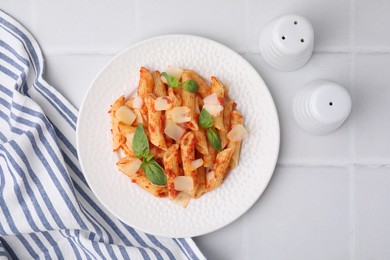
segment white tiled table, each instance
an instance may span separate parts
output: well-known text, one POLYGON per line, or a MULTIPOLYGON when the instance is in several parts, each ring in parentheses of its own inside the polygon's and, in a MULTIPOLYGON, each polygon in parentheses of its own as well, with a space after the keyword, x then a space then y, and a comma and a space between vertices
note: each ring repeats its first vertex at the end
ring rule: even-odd
POLYGON ((43 49, 46 59, 46 79, 78 107, 89 83, 102 66, 120 50, 145 38, 168 33, 183 33, 200 35, 219 41, 239 52, 255 67, 265 80, 273 95, 280 115, 282 141, 278 166, 267 190, 251 210, 237 221, 223 229, 194 239, 209 259, 390 259, 390 54, 390 0, 293 0, 233 1, 225 0, 209 1, 205 0, 127 1, 84 1, 80 3, 64 1, 60 3, 47 0, 26 1, 1 0, 0 8, 8 12, 25 25, 35 36, 43 49), (352 96, 353 108, 348 121, 335 133, 320 137, 308 135, 299 129, 293 119, 291 111, 292 97, 303 84, 311 80, 322 78, 334 81, 346 87, 352 96), (258 51, 258 39, 260 31, 269 20, 280 15, 295 12, 312 20, 316 36, 315 53, 311 61, 302 69, 292 72, 278 72, 266 65, 258 51))

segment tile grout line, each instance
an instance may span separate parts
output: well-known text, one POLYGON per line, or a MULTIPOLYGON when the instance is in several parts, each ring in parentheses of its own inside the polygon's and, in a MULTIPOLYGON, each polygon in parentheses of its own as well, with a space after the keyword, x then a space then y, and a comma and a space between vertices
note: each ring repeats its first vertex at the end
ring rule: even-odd
POLYGON ((327 167, 331 168, 338 167, 352 167, 371 168, 390 168, 390 164, 388 163, 325 163, 327 164, 319 163, 298 163, 288 162, 286 163, 280 162, 276 164, 279 167, 291 167, 302 168, 323 167, 327 167))
MULTIPOLYGON (((63 47, 59 48, 49 48, 51 47, 46 48, 45 53, 49 55, 55 55, 59 56, 66 55, 78 55, 82 56, 103 55, 116 55, 128 46, 123 46, 122 48, 114 49, 97 49, 93 50, 87 49, 75 49, 63 47)), ((329 54, 354 54, 377 55, 390 54, 390 49, 384 48, 371 49, 359 48, 352 50, 342 48, 338 49, 322 49, 314 50, 314 54, 322 55, 329 54)), ((238 54, 243 55, 261 55, 261 53, 257 51, 245 51, 235 50, 238 54)), ((136 31, 140 29, 137 27, 136 31)))
POLYGON ((355 249, 356 248, 355 241, 355 191, 354 186, 355 182, 354 173, 354 167, 349 165, 348 169, 349 179, 348 177, 349 184, 348 189, 349 189, 348 193, 349 197, 349 213, 350 211, 349 220, 349 256, 350 260, 356 259, 355 258, 355 254, 356 256, 355 249))
POLYGON ((134 8, 133 12, 135 25, 135 35, 140 35, 140 21, 139 21, 140 19, 138 10, 139 8, 139 2, 140 1, 136 0, 134 2, 134 8))
MULTIPOLYGON (((320 49, 314 49, 313 54, 358 54, 375 55, 390 54, 390 48, 377 47, 373 48, 357 48, 359 47, 348 48, 338 47, 340 48, 320 49)), ((245 54, 260 55, 262 54, 258 51, 250 51, 252 50, 244 51, 236 50, 236 52, 240 54, 245 54)))
MULTIPOLYGON (((248 227, 249 225, 247 218, 244 218, 241 229, 241 236, 242 242, 241 247, 243 255, 242 254, 242 259, 250 259, 249 254, 249 233, 248 235, 249 231, 248 227)), ((244 0, 244 11, 243 9, 244 15, 244 20, 245 18, 244 25, 244 38, 246 41, 248 34, 248 30, 246 25, 248 21, 247 20, 248 4, 248 0, 244 0)), ((239 52, 237 52, 241 55, 245 55, 239 52)), ((245 48, 247 48, 248 47, 246 43, 245 48)), ((245 51, 241 52, 244 53, 245 51)), ((258 37, 260 36, 259 34, 258 37)))
MULTIPOLYGON (((38 22, 36 12, 36 3, 32 2, 33 1, 29 2, 30 6, 29 5, 30 9, 31 28, 30 28, 32 32, 33 32, 37 31, 38 27, 38 22)), ((37 40, 40 47, 41 47, 38 40, 37 40)))
MULTIPOLYGON (((356 125, 356 116, 352 109, 352 113, 350 117, 349 130, 349 154, 351 163, 348 167, 349 175, 349 215, 349 256, 350 260, 355 259, 356 255, 356 242, 355 238, 356 232, 356 227, 355 223, 356 219, 355 212, 355 173, 356 151, 356 147, 355 143, 356 137, 355 129, 356 125)), ((355 72, 355 56, 356 52, 355 48, 355 31, 356 9, 356 0, 349 0, 350 15, 349 26, 350 27, 349 36, 349 42, 351 53, 349 53, 350 57, 349 72, 350 93, 352 101, 353 101, 352 106, 354 106, 355 96, 356 91, 355 72)))

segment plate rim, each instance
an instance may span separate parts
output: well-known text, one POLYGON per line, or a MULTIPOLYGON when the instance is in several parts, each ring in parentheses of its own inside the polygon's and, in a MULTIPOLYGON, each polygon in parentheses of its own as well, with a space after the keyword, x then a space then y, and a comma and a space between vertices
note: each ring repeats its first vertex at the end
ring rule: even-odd
MULTIPOLYGON (((214 232, 229 225, 237 220, 250 210, 268 188, 270 180, 271 180, 274 174, 280 152, 280 122, 278 113, 275 102, 267 85, 256 69, 243 57, 233 49, 217 41, 201 36, 190 34, 165 34, 157 36, 151 37, 140 41, 129 46, 120 51, 109 60, 105 64, 96 74, 90 83, 82 99, 78 115, 76 127, 76 143, 77 153, 80 149, 80 143, 79 139, 80 135, 79 131, 80 119, 85 107, 85 102, 91 91, 94 84, 105 69, 119 57, 131 49, 149 42, 165 38, 182 37, 198 39, 210 42, 218 46, 218 47, 226 50, 237 57, 241 62, 245 63, 248 67, 265 86, 265 94, 271 99, 272 111, 276 120, 276 151, 272 163, 272 172, 265 181, 265 187, 247 208, 247 209, 230 221, 211 229, 206 232, 201 232, 197 233, 193 232, 186 232, 192 235, 187 235, 175 236, 175 238, 183 238, 200 236, 214 232)), ((93 193, 106 210, 117 218, 123 223, 146 233, 163 237, 172 237, 162 233, 150 231, 132 224, 133 225, 127 224, 122 218, 112 211, 107 206, 101 199, 98 194, 90 184, 91 183, 85 172, 81 154, 78 153, 78 159, 83 175, 87 182, 89 187, 93 193)))

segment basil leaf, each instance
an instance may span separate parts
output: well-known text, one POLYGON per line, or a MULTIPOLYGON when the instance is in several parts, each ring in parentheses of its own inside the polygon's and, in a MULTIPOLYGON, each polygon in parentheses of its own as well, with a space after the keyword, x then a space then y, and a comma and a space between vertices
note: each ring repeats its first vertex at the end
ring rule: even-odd
POLYGON ((148 162, 146 162, 145 160, 141 163, 140 168, 140 169, 144 169, 148 162))
POLYGON ((176 88, 181 85, 181 82, 175 77, 169 75, 165 72, 162 73, 162 74, 167 80, 168 85, 173 88, 176 88))
POLYGON ((153 159, 154 155, 150 154, 146 156, 145 155, 144 159, 147 163, 148 162, 152 159, 153 159))
POLYGON ((136 129, 133 139, 132 146, 133 151, 137 158, 141 158, 139 159, 146 157, 149 153, 149 142, 147 137, 144 131, 142 124, 139 124, 137 128, 136 129))
POLYGON ((207 130, 207 138, 210 144, 213 148, 219 152, 223 149, 222 148, 221 140, 218 134, 214 128, 210 128, 208 129, 207 130))
POLYGON ((152 184, 160 186, 166 185, 167 179, 167 177, 163 168, 154 160, 151 160, 145 164, 144 169, 146 176, 150 181, 152 184))
POLYGON ((199 87, 196 81, 192 80, 188 80, 183 83, 183 89, 187 91, 188 92, 192 93, 196 93, 198 91, 198 87, 199 87))
POLYGON ((207 110, 203 108, 199 116, 198 123, 201 128, 206 129, 212 127, 214 123, 212 118, 208 111, 207 110))

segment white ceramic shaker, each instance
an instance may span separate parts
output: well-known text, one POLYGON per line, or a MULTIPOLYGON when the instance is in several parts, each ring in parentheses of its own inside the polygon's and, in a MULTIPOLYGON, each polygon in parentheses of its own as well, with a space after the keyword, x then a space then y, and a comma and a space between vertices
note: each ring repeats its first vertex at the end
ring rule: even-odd
POLYGON ((314 32, 313 27, 307 19, 301 16, 294 14, 290 14, 278 18, 270 22, 263 30, 260 37, 260 52, 267 63, 276 69, 284 71, 292 71, 298 69, 308 62, 312 55, 314 43, 314 32))
POLYGON ((336 130, 344 123, 351 111, 351 99, 346 89, 336 83, 324 80, 317 80, 309 83, 300 90, 296 95, 293 104, 293 111, 295 119, 302 129, 312 134, 319 135, 323 135, 328 134, 336 130))

